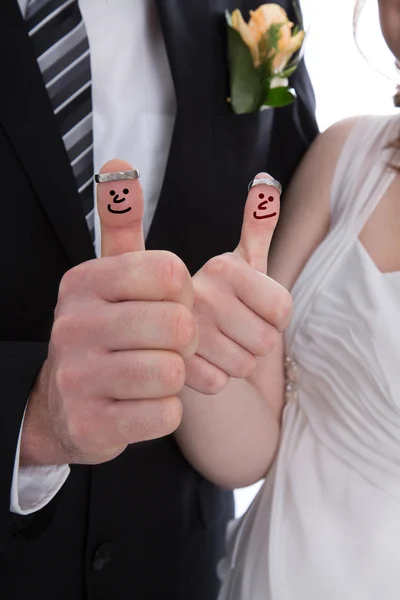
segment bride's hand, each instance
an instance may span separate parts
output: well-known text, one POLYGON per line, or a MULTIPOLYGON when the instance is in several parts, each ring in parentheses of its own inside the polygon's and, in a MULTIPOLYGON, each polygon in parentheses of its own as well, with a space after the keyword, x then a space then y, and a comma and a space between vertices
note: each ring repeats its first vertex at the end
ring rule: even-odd
MULTIPOLYGON (((198 323, 199 342, 197 353, 186 362, 186 385, 204 394, 217 394, 226 386, 231 377, 247 378, 256 366, 256 359, 267 355, 276 345, 279 335, 288 325, 292 312, 292 298, 287 290, 267 276, 267 261, 272 236, 279 217, 280 194, 277 188, 263 183, 251 187, 245 207, 240 242, 235 251, 212 258, 193 278, 195 296, 194 313, 198 323)), ((260 173, 255 179, 270 178, 266 174, 260 173)))

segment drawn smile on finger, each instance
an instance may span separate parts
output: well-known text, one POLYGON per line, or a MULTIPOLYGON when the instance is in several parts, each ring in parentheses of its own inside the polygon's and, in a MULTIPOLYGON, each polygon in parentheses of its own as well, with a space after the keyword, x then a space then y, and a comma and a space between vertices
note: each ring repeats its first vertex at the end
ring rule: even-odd
POLYGON ((131 209, 131 207, 128 207, 127 209, 119 211, 115 210, 112 209, 110 203, 107 208, 108 208, 109 212, 113 213, 114 214, 123 214, 129 212, 131 209))
MULTIPOLYGON (((263 201, 258 205, 257 210, 262 211, 268 210, 267 209, 268 202, 272 202, 274 201, 274 197, 269 195, 268 199, 263 201)), ((253 213, 253 217, 258 220, 263 219, 270 218, 276 216, 277 213, 275 212, 269 214, 259 215, 255 210, 253 213)), ((264 194, 260 193, 258 197, 262 200, 264 198, 264 194)))
MULTIPOLYGON (((113 203, 118 204, 123 202, 126 200, 125 196, 130 193, 128 188, 124 188, 123 191, 124 197, 120 198, 119 199, 119 194, 116 193, 115 190, 110 190, 109 194, 113 197, 113 203)), ((107 209, 108 207, 108 211, 114 214, 123 214, 128 212, 131 210, 131 206, 126 209, 120 210, 115 210, 111 208, 111 204, 108 204, 107 209)))

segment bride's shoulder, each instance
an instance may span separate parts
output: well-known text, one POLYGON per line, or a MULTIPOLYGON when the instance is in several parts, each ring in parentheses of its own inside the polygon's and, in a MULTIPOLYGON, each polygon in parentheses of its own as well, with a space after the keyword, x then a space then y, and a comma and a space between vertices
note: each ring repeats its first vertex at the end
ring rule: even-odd
POLYGON ((357 148, 361 138, 365 131, 366 127, 371 127, 370 121, 371 117, 366 115, 345 118, 331 125, 318 135, 306 154, 298 170, 297 175, 298 180, 306 180, 312 177, 316 189, 330 190, 332 179, 342 153, 352 155, 351 147, 357 148))
POLYGON ((303 183, 309 187, 309 182, 312 181, 316 197, 319 197, 318 203, 321 207, 321 195, 326 196, 328 201, 329 192, 334 172, 340 156, 347 141, 364 118, 356 116, 344 119, 335 123, 319 134, 307 152, 298 168, 294 178, 297 187, 302 187, 303 183))
POLYGON ((365 140, 368 142, 378 136, 388 128, 400 127, 400 114, 394 114, 376 115, 366 114, 364 115, 349 117, 339 121, 330 126, 317 137, 311 149, 312 152, 319 156, 321 161, 329 161, 332 167, 337 161, 344 148, 353 145, 356 147, 365 140))
POLYGON ((302 176, 304 172, 308 177, 311 171, 315 178, 322 178, 326 185, 326 180, 331 178, 339 157, 346 142, 363 117, 350 117, 337 122, 330 126, 319 134, 309 148, 298 170, 298 175, 302 176))
POLYGON ((323 159, 337 158, 351 134, 358 128, 365 118, 364 116, 358 116, 354 117, 349 117, 339 121, 331 125, 318 135, 311 150, 316 151, 319 156, 323 159), (321 154, 321 149, 324 152, 321 154))

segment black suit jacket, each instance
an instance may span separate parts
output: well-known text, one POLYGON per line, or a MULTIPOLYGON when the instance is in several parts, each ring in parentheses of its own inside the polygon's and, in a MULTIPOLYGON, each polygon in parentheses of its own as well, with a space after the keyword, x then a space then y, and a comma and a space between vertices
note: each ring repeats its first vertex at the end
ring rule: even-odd
MULTIPOLYGON (((225 525, 233 513, 232 494, 208 483, 185 461, 172 436, 157 441, 133 445, 114 461, 96 467, 74 466, 64 488, 48 506, 31 517, 18 517, 9 513, 10 490, 15 452, 22 415, 32 385, 46 355, 59 282, 66 270, 94 256, 73 176, 16 0, 3 0, 0 23, 0 54, 3 58, 0 100, 0 173, 2 201, 0 247, 1 294, 0 303, 0 597, 6 600, 29 598, 68 600, 100 599, 125 600, 214 600, 218 587, 214 566, 222 553, 225 525)), ((224 9, 241 8, 244 15, 256 5, 249 0, 156 0, 177 95, 177 118, 160 201, 146 242, 149 249, 168 249, 178 254, 193 273, 214 255, 233 249, 238 242, 247 183, 259 170, 267 170, 285 185, 317 131, 312 90, 303 63, 293 78, 299 99, 292 107, 245 116, 234 116, 227 105, 228 87, 224 9)), ((292 16, 290 0, 280 2, 292 16)))

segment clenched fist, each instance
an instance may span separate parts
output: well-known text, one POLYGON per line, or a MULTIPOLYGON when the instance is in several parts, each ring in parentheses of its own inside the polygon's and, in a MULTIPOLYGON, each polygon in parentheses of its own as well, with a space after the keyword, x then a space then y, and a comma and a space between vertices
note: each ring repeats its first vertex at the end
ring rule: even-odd
MULTIPOLYGON (((181 418, 181 403, 177 396, 185 381, 185 361, 194 354, 197 344, 197 329, 192 312, 194 296, 190 275, 180 259, 168 252, 145 251, 142 232, 143 198, 140 184, 137 179, 98 184, 98 205, 102 231, 102 257, 68 271, 61 282, 47 359, 32 391, 24 424, 21 451, 21 464, 101 463, 116 457, 131 443, 159 437, 172 433, 179 425, 181 418)), ((126 163, 114 160, 104 165, 102 172, 126 171, 133 168, 126 163)))
POLYGON ((292 298, 287 290, 267 276, 267 264, 269 248, 280 211, 280 191, 270 183, 271 177, 261 173, 255 178, 261 182, 251 188, 245 206, 240 243, 234 251, 211 259, 194 277, 195 300, 194 311, 199 328, 200 339, 196 355, 187 362, 186 373, 186 384, 197 391, 210 395, 220 393, 231 378, 247 378, 255 368, 257 357, 265 357, 276 345, 280 334, 288 325, 292 312, 292 298))

